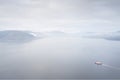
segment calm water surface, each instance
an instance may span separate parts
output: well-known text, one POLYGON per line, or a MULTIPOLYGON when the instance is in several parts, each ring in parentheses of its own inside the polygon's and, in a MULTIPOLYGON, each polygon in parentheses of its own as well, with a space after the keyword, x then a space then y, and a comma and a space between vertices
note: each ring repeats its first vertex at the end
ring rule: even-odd
POLYGON ((5 78, 12 79, 20 79, 27 78, 31 79, 36 78, 43 78, 47 79, 51 78, 54 79, 59 78, 64 79, 87 79, 91 78, 98 79, 119 79, 120 74, 120 70, 119 69, 115 69, 102 66, 98 66, 93 63, 96 61, 100 61, 106 64, 116 67, 120 68, 120 42, 118 41, 113 41, 98 39, 92 39, 76 37, 52 37, 50 38, 45 38, 34 41, 28 43, 22 44, 14 44, 4 43, 0 43, 0 78, 3 79, 7 79, 5 78))

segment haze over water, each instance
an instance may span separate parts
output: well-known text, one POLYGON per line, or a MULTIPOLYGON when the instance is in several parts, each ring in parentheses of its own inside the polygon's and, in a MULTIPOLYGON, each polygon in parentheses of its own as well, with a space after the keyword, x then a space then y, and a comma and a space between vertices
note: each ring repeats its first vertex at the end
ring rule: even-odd
POLYGON ((0 75, 1 73, 0 77, 3 78, 62 78, 79 79, 84 78, 82 79, 97 78, 103 78, 101 79, 108 78, 119 78, 120 71, 118 70, 113 69, 109 68, 106 68, 102 66, 98 66, 94 64, 97 61, 101 61, 104 63, 118 67, 120 67, 119 60, 119 51, 120 53, 119 47, 120 43, 115 41, 110 41, 99 39, 93 39, 77 37, 47 37, 49 38, 45 38, 33 41, 28 43, 22 44, 17 44, 1 43, 0 46, 1 50, 0 51, 0 75))
POLYGON ((120 0, 0 0, 0 79, 120 79, 120 72, 119 68, 120 68, 119 58, 120 48, 119 50, 120 42, 120 0), (104 64, 99 66, 95 64, 96 61, 101 62, 104 64))

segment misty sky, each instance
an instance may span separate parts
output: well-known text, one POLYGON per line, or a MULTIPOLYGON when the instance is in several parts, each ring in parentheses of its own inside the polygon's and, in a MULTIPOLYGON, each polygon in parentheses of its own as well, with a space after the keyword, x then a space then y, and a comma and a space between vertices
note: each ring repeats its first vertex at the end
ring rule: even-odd
POLYGON ((3 30, 8 29, 27 30, 40 31, 59 30, 67 32, 80 32, 78 31, 87 32, 92 31, 97 32, 102 31, 106 32, 119 30, 120 29, 119 25, 120 27, 119 19, 120 21, 120 0, 0 0, 0 29, 3 30))

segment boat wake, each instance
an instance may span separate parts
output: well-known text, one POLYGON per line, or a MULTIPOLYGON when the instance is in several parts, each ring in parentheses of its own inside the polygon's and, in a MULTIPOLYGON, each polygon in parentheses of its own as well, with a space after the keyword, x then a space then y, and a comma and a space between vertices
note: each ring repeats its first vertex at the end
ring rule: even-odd
POLYGON ((104 67, 116 70, 120 70, 120 68, 113 66, 105 64, 101 65, 104 66, 104 67))

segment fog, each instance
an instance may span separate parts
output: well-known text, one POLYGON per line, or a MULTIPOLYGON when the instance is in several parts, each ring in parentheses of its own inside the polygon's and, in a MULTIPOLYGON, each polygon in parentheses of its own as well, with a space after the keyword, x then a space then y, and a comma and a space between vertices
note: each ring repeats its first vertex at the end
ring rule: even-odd
POLYGON ((119 56, 120 48, 119 50, 120 40, 120 11, 120 0, 0 0, 0 58, 0 79, 120 79, 120 71, 113 68, 118 68, 119 70, 120 65, 119 60, 120 60, 119 56), (95 64, 96 60, 108 66, 100 65, 95 64))

